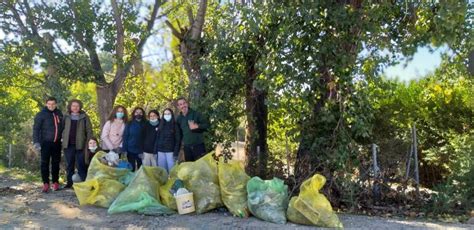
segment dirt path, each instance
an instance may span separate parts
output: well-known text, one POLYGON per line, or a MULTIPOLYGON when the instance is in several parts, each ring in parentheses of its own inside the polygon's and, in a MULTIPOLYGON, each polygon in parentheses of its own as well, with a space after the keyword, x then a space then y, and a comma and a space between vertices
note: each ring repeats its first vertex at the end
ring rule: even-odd
MULTIPOLYGON (((27 228, 51 228, 55 229, 78 228, 84 228, 91 229, 95 228, 120 229, 164 228, 181 229, 295 229, 315 229, 311 227, 293 224, 279 225, 261 221, 255 218, 241 219, 232 217, 227 213, 213 212, 202 215, 176 215, 164 217, 145 216, 132 213, 108 215, 106 209, 86 206, 79 206, 73 190, 65 190, 44 194, 39 191, 40 183, 24 183, 0 173, 0 229, 27 228)), ((474 229, 474 225, 462 224, 454 224, 413 220, 391 219, 387 218, 340 214, 340 218, 346 228, 371 229, 395 229, 418 228, 423 229, 427 228, 438 229, 474 229)))

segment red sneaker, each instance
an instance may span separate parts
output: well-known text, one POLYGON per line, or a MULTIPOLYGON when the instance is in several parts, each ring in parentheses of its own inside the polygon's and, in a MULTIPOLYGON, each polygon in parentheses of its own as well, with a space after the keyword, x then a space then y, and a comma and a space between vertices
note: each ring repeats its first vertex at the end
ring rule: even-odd
POLYGON ((43 193, 47 193, 49 191, 49 187, 50 187, 49 183, 44 183, 43 186, 42 191, 43 193))
POLYGON ((53 191, 55 191, 59 190, 59 183, 55 182, 54 184, 53 182, 53 191))

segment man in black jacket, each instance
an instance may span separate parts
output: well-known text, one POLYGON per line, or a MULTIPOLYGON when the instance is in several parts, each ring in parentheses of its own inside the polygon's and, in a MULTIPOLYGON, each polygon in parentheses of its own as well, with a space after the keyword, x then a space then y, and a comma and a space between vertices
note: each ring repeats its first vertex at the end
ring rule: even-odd
POLYGON ((63 118, 61 111, 57 109, 57 100, 51 96, 46 102, 46 106, 35 116, 33 130, 33 137, 34 147, 39 151, 41 151, 41 174, 43 182, 42 192, 48 192, 50 187, 49 174, 49 165, 51 160, 51 170, 53 186, 53 190, 55 191, 59 189, 59 173, 61 154, 61 135, 62 131, 61 122, 63 118))

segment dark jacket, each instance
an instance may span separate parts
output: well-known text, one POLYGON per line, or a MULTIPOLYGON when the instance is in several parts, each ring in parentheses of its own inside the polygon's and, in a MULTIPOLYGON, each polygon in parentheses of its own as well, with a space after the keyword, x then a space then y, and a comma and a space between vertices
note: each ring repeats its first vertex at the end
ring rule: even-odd
POLYGON ((200 113, 190 108, 189 108, 186 117, 181 113, 177 118, 177 122, 179 127, 181 131, 182 138, 184 145, 191 145, 200 144, 204 143, 203 132, 209 128, 209 121, 200 113), (194 120, 198 124, 199 128, 195 130, 189 130, 188 120, 194 120))
POLYGON ((88 148, 87 146, 85 149, 85 159, 86 165, 89 165, 91 161, 95 154, 96 154, 100 151, 104 151, 98 146, 94 153, 91 152, 88 148))
POLYGON ((133 120, 127 124, 124 131, 123 140, 123 151, 133 154, 142 154, 143 152, 143 129, 145 125, 145 121, 143 119, 140 123, 137 120, 133 120))
MULTIPOLYGON (((89 117, 84 111, 80 111, 79 118, 77 122, 76 130, 75 143, 74 143, 77 150, 82 150, 87 147, 87 142, 93 135, 92 125, 89 117)), ((68 148, 71 128, 71 115, 68 113, 66 113, 63 120, 63 126, 64 128, 62 136, 62 148, 64 149, 68 148)))
POLYGON ((143 143, 143 152, 155 154, 158 153, 154 151, 155 143, 156 138, 157 136, 159 125, 154 126, 150 124, 151 123, 147 121, 145 125, 144 124, 144 129, 143 134, 144 132, 143 143))
POLYGON ((155 149, 154 151, 155 153, 159 151, 162 152, 173 152, 174 156, 178 156, 179 151, 180 147, 180 141, 181 137, 179 128, 176 122, 172 121, 168 122, 163 119, 161 121, 160 127, 157 134, 155 144, 155 149))
POLYGON ((45 107, 38 113, 37 113, 34 119, 33 134, 33 143, 51 142, 55 142, 59 143, 61 140, 62 126, 61 122, 63 118, 63 115, 61 111, 57 109, 50 111, 45 107))

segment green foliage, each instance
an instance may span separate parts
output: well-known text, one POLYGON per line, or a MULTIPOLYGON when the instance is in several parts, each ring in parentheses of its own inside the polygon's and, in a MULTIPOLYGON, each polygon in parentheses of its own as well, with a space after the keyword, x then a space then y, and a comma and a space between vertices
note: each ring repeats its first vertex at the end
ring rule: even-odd
POLYGON ((124 86, 118 96, 116 102, 116 104, 122 105, 131 110, 135 107, 139 106, 148 111, 156 108, 161 113, 166 108, 174 109, 174 100, 179 96, 184 94, 188 81, 186 75, 180 65, 180 60, 178 59, 163 65, 159 71, 152 69, 148 64, 144 63, 145 67, 143 73, 133 77, 126 79, 124 86))
POLYGON ((474 206, 473 197, 474 199, 474 193, 472 188, 474 187, 474 167, 473 163, 474 155, 474 134, 472 131, 468 134, 460 135, 455 135, 449 140, 450 142, 441 150, 448 149, 450 158, 447 164, 450 169, 450 174, 444 182, 437 185, 433 189, 437 192, 433 195, 432 202, 425 208, 436 214, 451 213, 465 215, 469 213, 474 206))
MULTIPOLYGON (((207 137, 208 147, 221 142, 228 148, 246 123, 245 104, 245 76, 249 70, 246 62, 255 58, 257 73, 253 86, 267 92, 269 161, 270 174, 288 176, 296 158, 308 157, 309 169, 294 173, 304 178, 320 170, 330 181, 325 192, 333 203, 355 207, 363 194, 368 175, 366 167, 370 162, 366 145, 376 142, 381 148, 380 163, 389 179, 400 180, 404 175, 404 164, 412 123, 418 127, 421 179, 423 184, 437 191, 430 208, 439 213, 455 209, 464 212, 472 208, 473 148, 474 86, 472 78, 465 71, 466 54, 473 48, 472 29, 473 5, 463 1, 437 2, 408 2, 404 1, 362 2, 360 6, 335 1, 256 2, 251 5, 210 2, 203 31, 201 69, 205 82, 200 86, 206 97, 192 105, 211 119, 211 127, 207 137), (438 47, 448 45, 451 52, 437 71, 423 79, 406 83, 378 77, 383 68, 403 61, 402 54, 410 58, 420 46, 438 47)), ((25 2, 8 1, 0 3, 0 25, 3 31, 17 35, 0 41, 0 154, 3 160, 7 144, 14 143, 17 152, 26 154, 18 163, 28 158, 32 118, 43 103, 43 97, 49 95, 58 96, 62 110, 66 99, 77 98, 84 102, 85 108, 94 123, 95 133, 99 134, 99 116, 96 103, 96 85, 104 83, 99 76, 104 75, 106 83, 112 81, 115 71, 124 64, 116 56, 116 31, 108 2, 94 1, 59 1, 52 3, 31 2, 33 16, 42 33, 38 36, 21 30, 20 23, 13 21, 10 4, 21 12, 25 2), (97 51, 103 73, 93 69, 88 56, 93 49, 97 51), (46 49, 44 43, 49 39, 54 39, 52 49, 46 49)), ((172 100, 179 96, 187 95, 189 81, 183 68, 177 38, 171 37, 173 60, 164 64, 156 71, 144 62, 143 73, 127 78, 115 102, 130 109, 140 105, 147 110, 174 106, 172 100)), ((123 1, 122 9, 125 32, 125 62, 136 53, 136 39, 142 38, 146 21, 140 17, 148 7, 138 8, 140 1, 123 1)), ((188 7, 196 13, 197 1, 168 1, 162 9, 178 28, 187 20, 188 7)))
POLYGON ((405 166, 396 171, 392 162, 397 161, 404 165, 410 139, 410 127, 415 123, 417 128, 420 165, 420 178, 422 185, 431 187, 435 191, 429 204, 425 209, 436 214, 448 213, 457 214, 466 214, 473 206, 472 200, 473 194, 471 189, 474 185, 473 176, 473 168, 474 151, 472 126, 474 115, 474 109, 472 102, 473 79, 469 77, 464 66, 445 60, 439 69, 419 81, 412 81, 406 84, 395 80, 380 79, 370 83, 369 92, 372 106, 375 108, 373 138, 374 142, 380 145, 381 151, 381 166, 391 178, 399 180, 405 176, 405 166), (391 160, 384 161, 384 157, 391 160))

